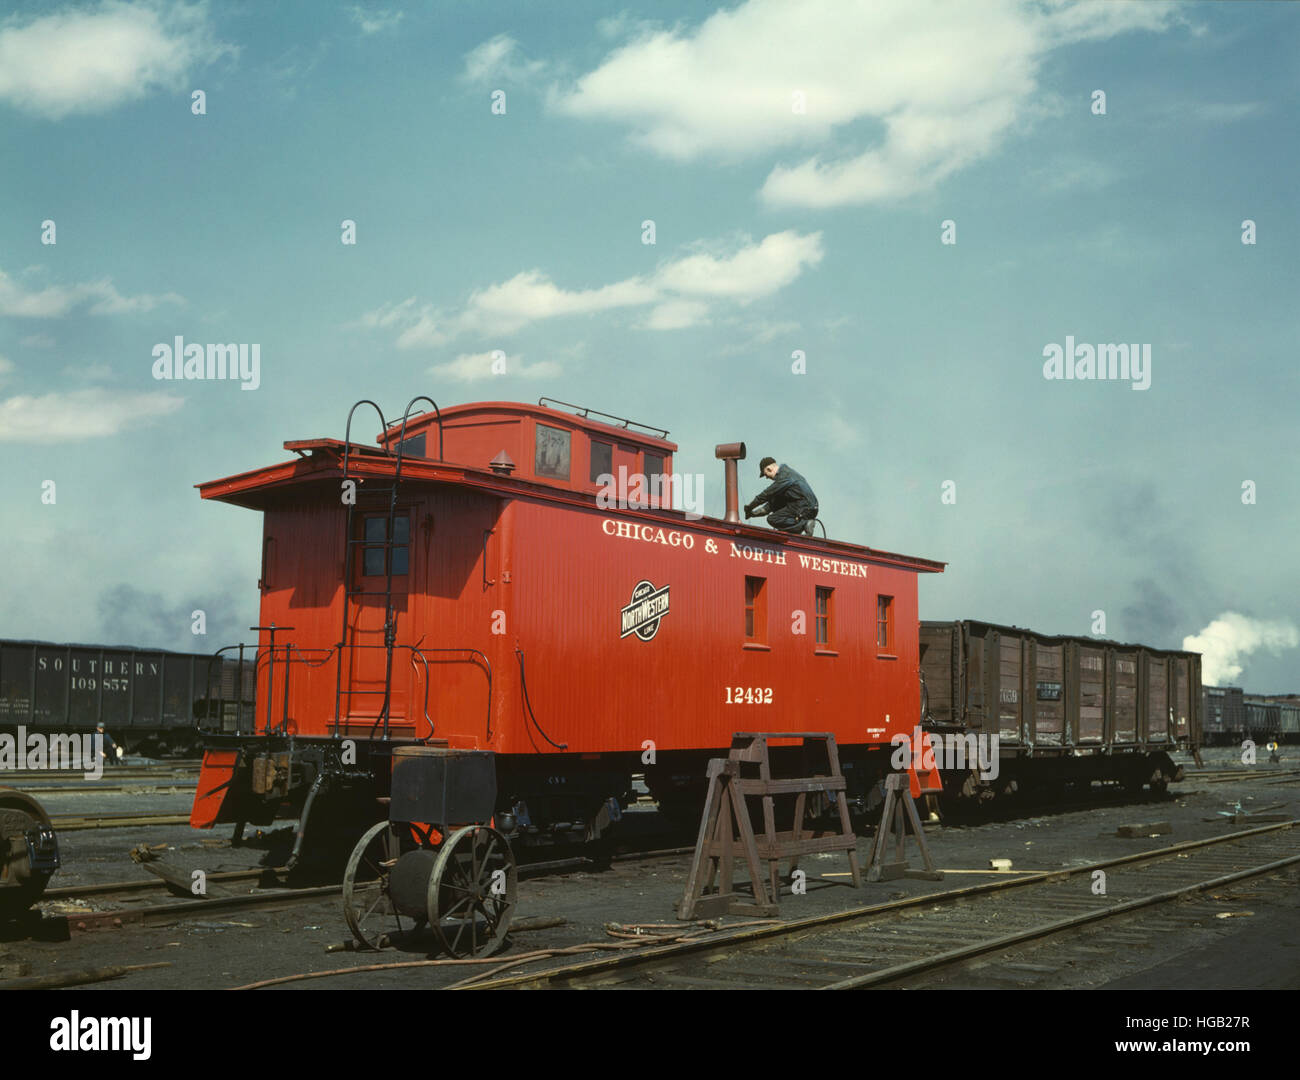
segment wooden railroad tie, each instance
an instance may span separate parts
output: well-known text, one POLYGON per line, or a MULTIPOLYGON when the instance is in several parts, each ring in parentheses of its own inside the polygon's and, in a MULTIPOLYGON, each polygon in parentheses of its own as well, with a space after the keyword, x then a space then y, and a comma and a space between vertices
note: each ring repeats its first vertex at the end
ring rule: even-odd
POLYGON ((881 819, 873 843, 866 878, 872 882, 891 880, 903 877, 942 881, 943 875, 934 865, 914 801, 911 795, 908 775, 903 773, 892 773, 885 780, 885 798, 881 819), (922 856, 924 870, 916 870, 908 867, 905 851, 906 831, 909 822, 922 856), (891 842, 894 847, 894 861, 885 861, 891 842))
POLYGON ((779 913, 780 880, 778 862, 788 858, 791 878, 802 854, 842 851, 848 854, 854 887, 860 887, 862 878, 845 796, 846 782, 841 771, 833 733, 735 733, 728 758, 710 759, 707 772, 708 788, 693 860, 678 915, 683 920, 727 914, 774 916, 779 913), (815 744, 821 743, 829 774, 794 778, 772 778, 768 741, 774 739, 801 739, 805 759, 815 744), (831 834, 806 825, 809 794, 824 793, 839 807, 840 831, 831 834), (776 797, 793 797, 792 829, 777 832, 775 802, 776 797), (746 861, 753 897, 734 891, 733 876, 738 855, 746 861), (751 824, 748 797, 762 799, 763 833, 756 835, 751 824), (762 874, 761 862, 767 862, 767 875, 762 874))

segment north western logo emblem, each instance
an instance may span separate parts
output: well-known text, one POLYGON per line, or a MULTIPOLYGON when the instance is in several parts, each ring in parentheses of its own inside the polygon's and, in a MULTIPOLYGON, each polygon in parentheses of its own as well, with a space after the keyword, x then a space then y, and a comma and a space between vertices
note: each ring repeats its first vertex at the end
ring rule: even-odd
POLYGON ((669 585, 657 590, 651 582, 642 579, 634 588, 629 604, 621 610, 621 639, 633 634, 643 641, 652 641, 658 630, 662 619, 669 611, 669 585))

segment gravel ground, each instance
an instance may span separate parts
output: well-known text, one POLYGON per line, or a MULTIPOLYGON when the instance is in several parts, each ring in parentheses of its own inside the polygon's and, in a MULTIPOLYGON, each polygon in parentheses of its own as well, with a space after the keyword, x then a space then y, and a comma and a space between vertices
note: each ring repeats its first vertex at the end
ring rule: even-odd
MULTIPOLYGON (((170 967, 135 974, 99 988, 226 988, 281 975, 427 958, 427 949, 377 954, 324 951, 349 937, 337 897, 272 911, 214 912, 211 919, 168 926, 91 932, 55 942, 0 929, 0 978, 106 965, 170 961, 170 967)), ((1278 812, 1300 817, 1300 783, 1183 782, 1166 797, 1125 798, 1116 791, 1096 792, 1088 808, 927 829, 933 857, 942 869, 988 869, 990 858, 1009 858, 1017 870, 1058 869, 1187 840, 1215 836, 1238 828, 1216 814, 1240 802, 1245 810, 1280 803, 1278 812), (1118 825, 1169 821, 1173 833, 1131 840, 1114 836, 1118 825)), ((1062 963, 1061 972, 1042 985, 1054 987, 1295 987, 1300 985, 1300 878, 1293 872, 1243 883, 1230 892, 1192 902, 1178 909, 1187 933, 1160 934, 1147 948, 1106 949, 1103 929, 1094 964, 1062 963), (1252 913, 1222 920, 1212 917, 1220 910, 1252 913)), ((520 882, 517 917, 558 915, 568 919, 564 926, 514 935, 508 954, 606 940, 605 923, 672 923, 690 862, 687 855, 616 863, 608 870, 555 874, 520 882)), ((229 827, 207 832, 177 826, 64 833, 59 837, 65 863, 50 888, 151 877, 126 854, 137 844, 168 845, 163 857, 177 866, 214 872, 256 867, 268 854, 259 846, 229 847, 229 827)), ((906 880, 852 887, 812 881, 806 896, 782 896, 781 917, 798 918, 995 879, 988 875, 951 875, 941 883, 906 880)), ((188 789, 169 794, 141 792, 41 795, 51 813, 187 812, 192 797, 188 789)), ((368 972, 290 984, 289 989, 402 988, 440 987, 467 975, 473 967, 428 967, 404 970, 368 972)), ((93 901, 44 901, 46 914, 108 909, 114 904, 93 901)), ((825 855, 802 863, 810 875, 847 872, 847 859, 825 855)), ((1206 766, 1219 768, 1233 760, 1230 751, 1206 753, 1206 766)), ((650 828, 657 814, 629 815, 635 825, 650 828)), ((1051 949, 1038 946, 1034 954, 1043 964, 1051 949)), ((865 863, 867 839, 858 842, 865 863)))

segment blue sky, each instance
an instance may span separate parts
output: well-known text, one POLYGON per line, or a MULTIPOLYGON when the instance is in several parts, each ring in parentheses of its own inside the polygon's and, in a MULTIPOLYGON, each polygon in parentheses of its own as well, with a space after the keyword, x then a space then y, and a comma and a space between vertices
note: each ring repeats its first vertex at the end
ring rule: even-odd
MULTIPOLYGON (((921 583, 925 618, 977 618, 1085 635, 1102 609, 1108 636, 1174 648, 1227 612, 1219 644, 1252 690, 1300 690, 1296 334, 1298 6, 1281 4, 791 3, 608 5, 459 4, 19 3, 0 25, 0 496, 5 507, 0 635, 207 650, 236 639, 255 621, 259 516, 197 499, 193 484, 282 459, 284 439, 341 434, 348 406, 366 396, 397 412, 417 392, 447 403, 554 396, 670 428, 680 469, 705 475, 707 513, 723 508, 715 442, 738 440, 797 467, 816 489, 831 536, 948 561, 949 572, 921 583), (154 380, 152 348, 175 339, 260 344, 262 385, 154 380), (1152 383, 1044 379, 1044 347, 1075 341, 1150 345, 1152 383), (207 639, 189 634, 193 609, 208 612, 207 639), (499 348, 508 373, 492 376, 486 359, 499 348), (340 243, 343 220, 356 222, 356 244, 340 243)), ((741 469, 744 496, 758 491, 756 467, 741 469)))

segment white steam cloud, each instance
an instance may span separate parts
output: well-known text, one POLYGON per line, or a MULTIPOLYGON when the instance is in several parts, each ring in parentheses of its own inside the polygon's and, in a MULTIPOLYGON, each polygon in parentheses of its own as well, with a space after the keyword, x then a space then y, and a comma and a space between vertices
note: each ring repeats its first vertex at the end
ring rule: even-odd
POLYGON ((1300 632, 1294 624, 1285 620, 1270 621, 1255 619, 1233 612, 1224 612, 1198 634, 1184 637, 1183 650, 1202 653, 1202 681, 1204 685, 1223 686, 1235 683, 1243 670, 1242 659, 1261 648, 1276 652, 1300 645, 1300 632))

